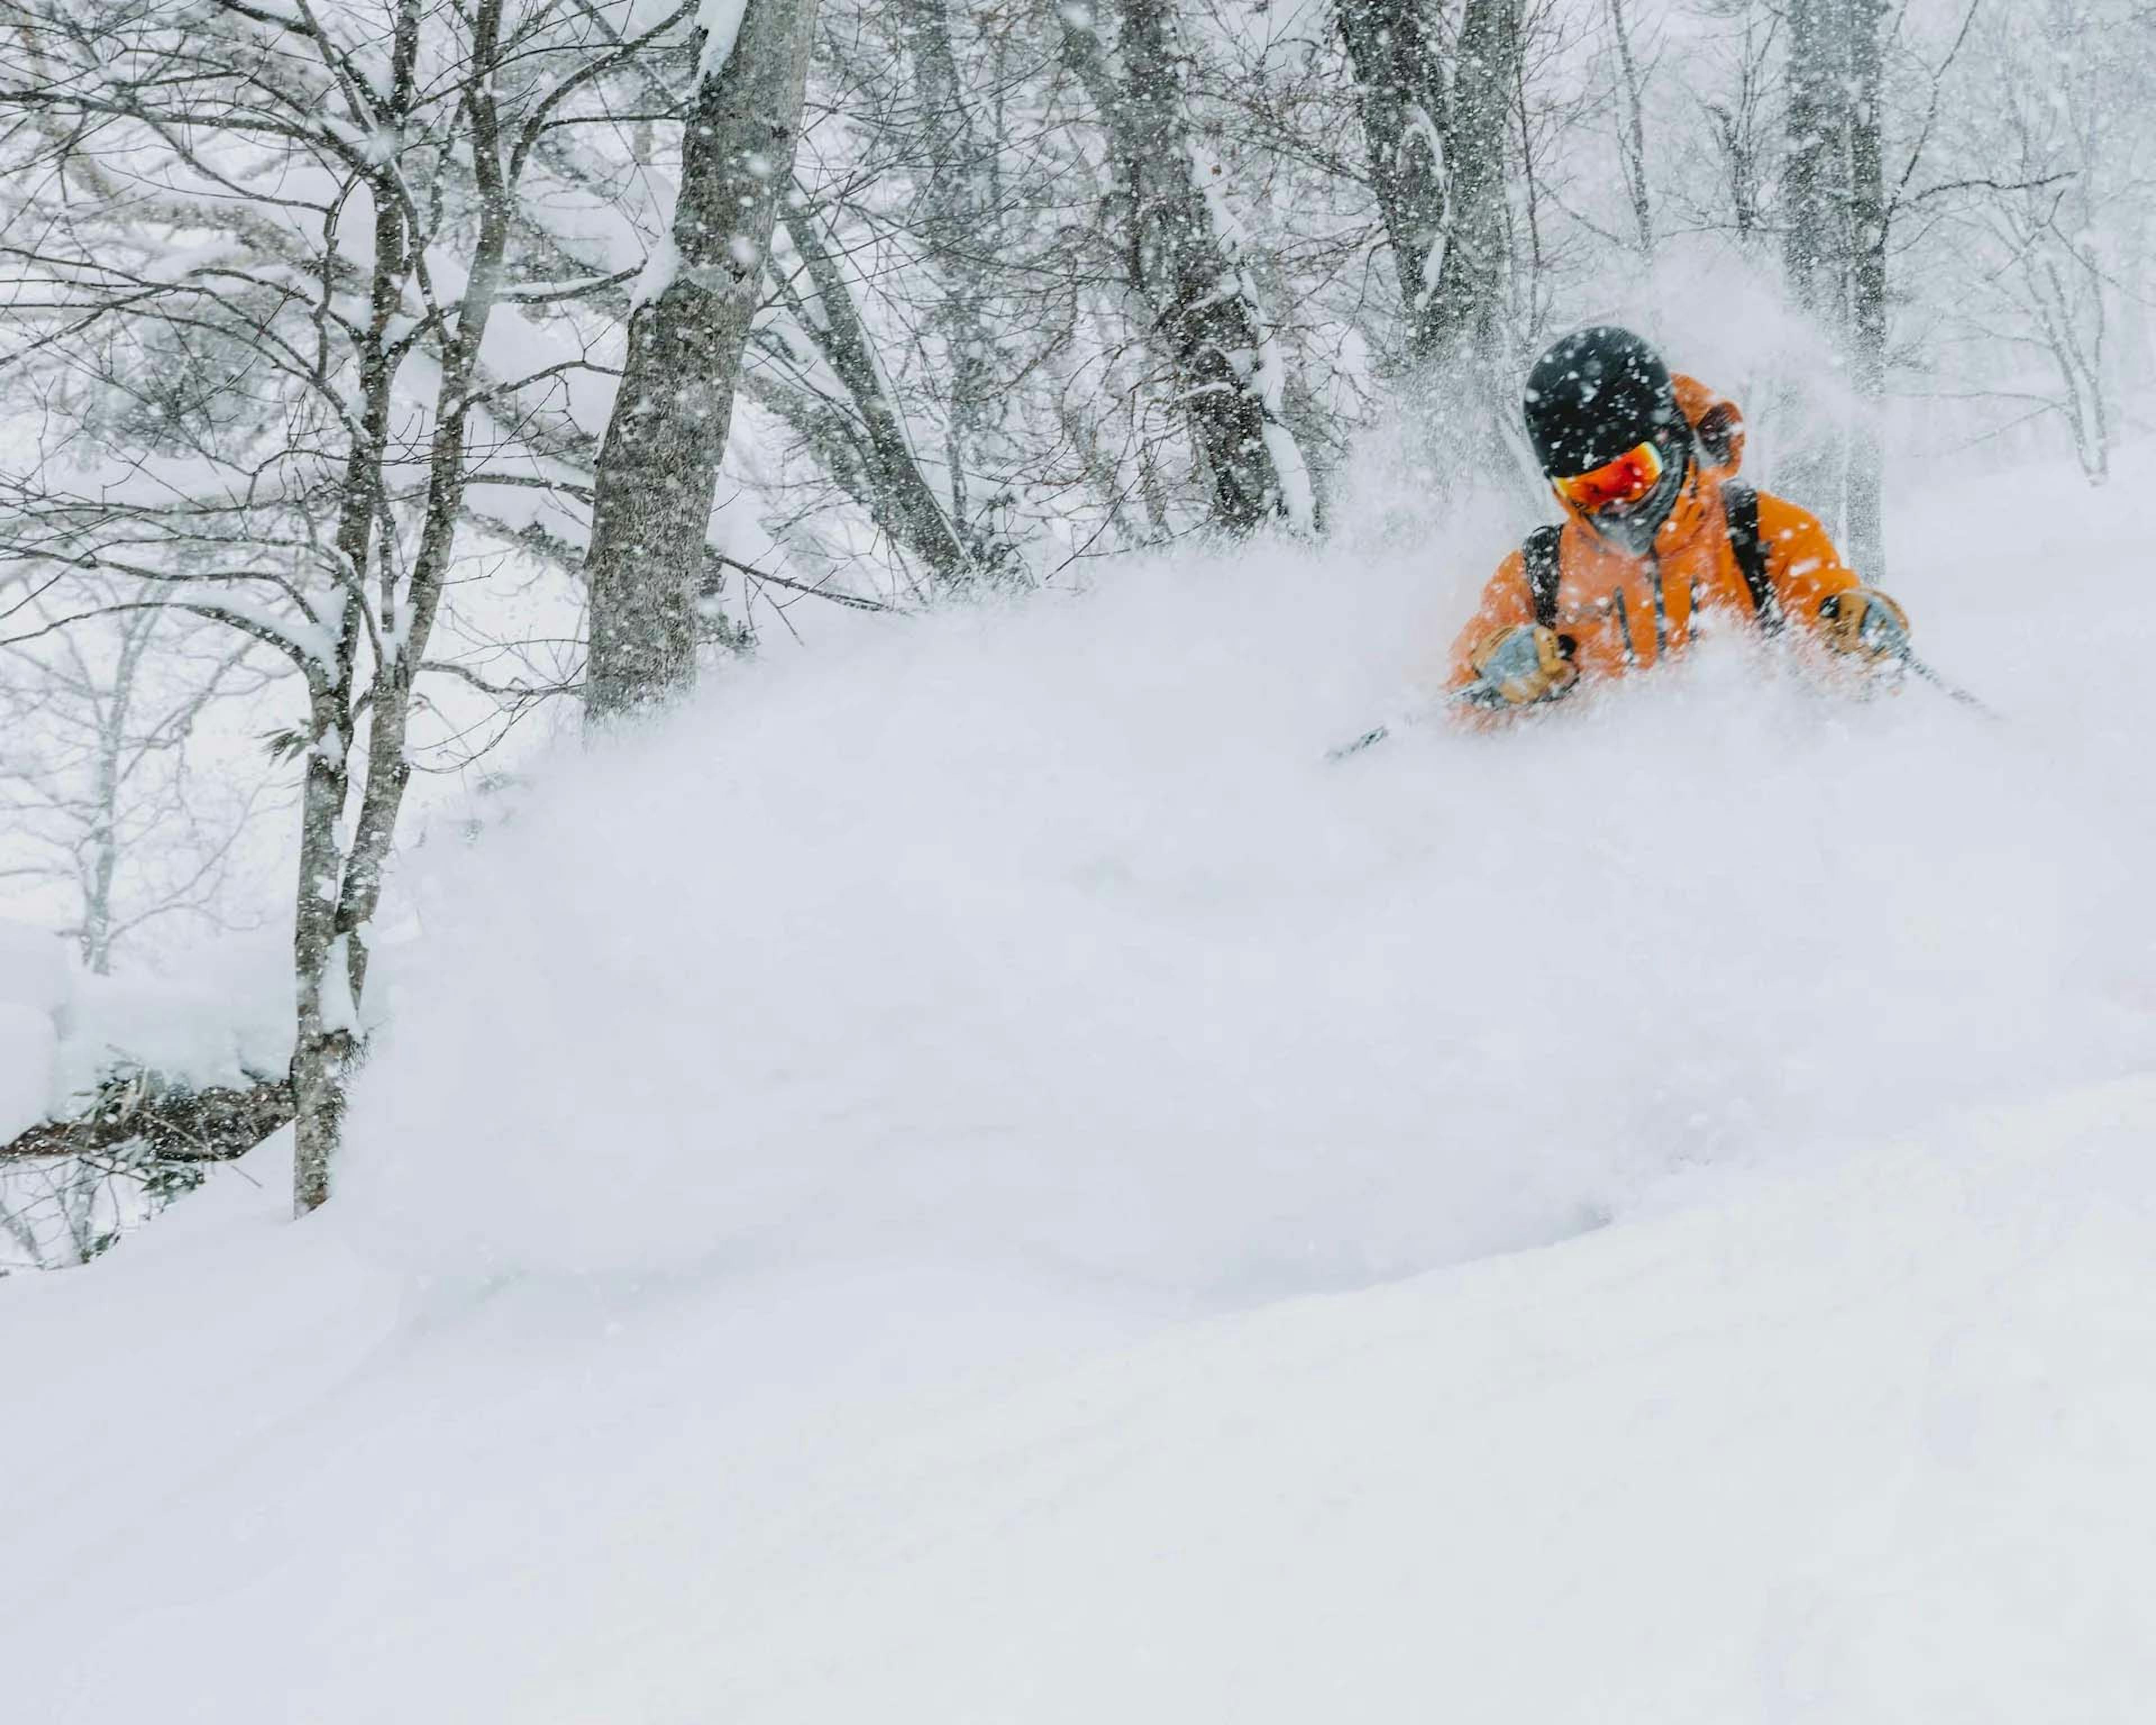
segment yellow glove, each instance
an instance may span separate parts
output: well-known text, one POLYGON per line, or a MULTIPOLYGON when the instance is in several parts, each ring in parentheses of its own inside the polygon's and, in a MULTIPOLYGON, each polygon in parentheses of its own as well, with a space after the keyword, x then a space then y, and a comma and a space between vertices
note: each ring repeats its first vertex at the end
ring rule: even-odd
POLYGON ((1828 595, 1820 606, 1820 638, 1833 650, 1876 662, 1901 659, 1910 647, 1910 624, 1907 614, 1897 602, 1880 591, 1860 586, 1828 595))
POLYGON ((1578 675, 1570 656, 1568 640, 1538 624, 1502 626, 1485 637, 1469 657, 1476 680, 1467 686, 1473 697, 1485 705, 1518 706, 1553 698, 1571 686, 1578 675))

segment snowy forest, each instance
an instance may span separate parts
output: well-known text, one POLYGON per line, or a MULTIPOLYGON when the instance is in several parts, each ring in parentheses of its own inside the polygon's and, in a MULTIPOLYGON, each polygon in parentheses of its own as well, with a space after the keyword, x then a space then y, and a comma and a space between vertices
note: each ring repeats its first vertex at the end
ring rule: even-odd
POLYGON ((542 739, 674 696, 757 653, 814 644, 839 610, 880 617, 1083 584, 1097 561, 1208 535, 1336 533, 1380 444, 1421 470, 1432 511, 1493 488, 1532 508, 1540 482, 1516 426, 1519 376, 1553 334, 1614 310, 1682 342, 1688 321, 1748 328, 1740 360, 1768 465, 1881 579, 1888 486, 2064 451, 2100 486, 2120 440, 2147 434, 2156 13, 2126 0, 1889 5, 1883 0, 1573 0, 970 9, 938 1, 331 6, 10 4, 0 95, 7 115, 0 875, 21 922, 61 930, 82 973, 180 980, 238 1024, 249 1012, 204 990, 205 947, 236 933, 289 940, 296 1015, 251 1047, 243 1083, 208 1086, 125 1054, 74 1072, 68 1110, 13 1142, 2 1214, 18 1260, 79 1258, 195 1170, 296 1120, 303 1208, 328 1194, 346 1072, 365 1044, 372 948, 395 924, 398 857, 474 819, 542 739))
POLYGON ((80 1411, 0 1452, 0 1568, 27 1589, 0 1651, 11 1686, 62 1638, 23 1719, 187 1717, 82 1651, 105 1616, 214 1719, 716 1720, 2135 1718, 2146 1716, 2148 1490, 2120 1434, 2148 1413, 2156 1116, 2156 805, 2134 682, 2156 613, 2139 506, 2156 482, 2156 3, 2113 0, 0 0, 0 1325, 25 1404, 80 1411), (1816 516, 1917 670, 1861 699, 1733 641, 1502 734, 1425 719, 1491 571, 1563 511, 1522 410, 1523 379, 1568 331, 1632 329, 1724 403, 1749 481, 1816 516), (952 1414, 958 1386, 1024 1368, 1026 1387, 952 1414), (1529 1634, 1548 1620, 1604 1673, 1589 1682, 1529 1634), (271 1627, 254 1672, 219 1600, 271 1627))

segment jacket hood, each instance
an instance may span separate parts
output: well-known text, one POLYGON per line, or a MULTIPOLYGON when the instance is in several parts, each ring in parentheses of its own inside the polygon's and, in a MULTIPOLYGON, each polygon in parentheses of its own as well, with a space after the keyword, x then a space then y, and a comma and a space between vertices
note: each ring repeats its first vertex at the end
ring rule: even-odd
POLYGON ((1696 466, 1702 481, 1716 485, 1736 475, 1741 467, 1746 432, 1742 413, 1735 402, 1689 376, 1680 373, 1672 376, 1672 384, 1680 408, 1692 431, 1697 450, 1696 466))

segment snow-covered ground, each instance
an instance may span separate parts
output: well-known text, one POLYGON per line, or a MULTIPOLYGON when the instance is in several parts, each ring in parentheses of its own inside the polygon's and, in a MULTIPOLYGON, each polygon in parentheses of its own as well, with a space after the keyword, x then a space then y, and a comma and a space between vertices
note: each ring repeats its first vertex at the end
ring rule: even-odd
POLYGON ((2156 626, 2156 592, 2120 577, 2148 459, 2097 498, 2061 474, 1930 494, 1896 520, 1896 577, 1927 652, 2010 714, 1992 726, 1925 689, 1852 705, 1721 645, 1684 671, 1502 738, 1420 730, 1338 767, 1322 760, 1435 650, 1517 523, 1244 556, 1116 568, 1086 598, 893 626, 729 680, 661 734, 554 764, 504 831, 409 878, 427 932, 395 961, 388 1029, 356 1096, 340 1200, 294 1228, 276 1168, 236 1168, 94 1269, 0 1285, 12 1416, 0 1421, 0 1655, 13 1715, 44 1721, 1057 1721, 1412 1717, 1672 1722, 2140 1719, 2155 1677, 2155 1281, 2147 1273, 2156 1189, 2156 827, 2132 644, 2156 626))

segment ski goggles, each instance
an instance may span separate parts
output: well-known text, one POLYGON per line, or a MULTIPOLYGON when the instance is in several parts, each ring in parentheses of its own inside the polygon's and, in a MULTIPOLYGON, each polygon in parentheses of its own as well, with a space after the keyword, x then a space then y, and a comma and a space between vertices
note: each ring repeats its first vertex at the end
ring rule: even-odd
POLYGON ((1662 478, 1665 466, 1661 453, 1654 443, 1647 440, 1615 459, 1581 475, 1552 477, 1552 485, 1561 499, 1583 513, 1592 514, 1607 508, 1635 504, 1652 492, 1662 478))

